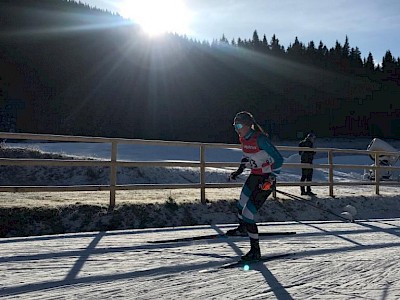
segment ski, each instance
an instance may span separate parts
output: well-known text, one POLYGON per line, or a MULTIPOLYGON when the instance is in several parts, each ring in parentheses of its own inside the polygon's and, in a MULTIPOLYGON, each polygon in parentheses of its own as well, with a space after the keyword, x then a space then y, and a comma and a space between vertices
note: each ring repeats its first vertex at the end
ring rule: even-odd
POLYGON ((211 273, 216 272, 223 269, 226 269, 241 268, 247 271, 252 269, 252 266, 275 260, 286 258, 287 258, 296 254, 294 253, 282 253, 284 254, 279 254, 262 256, 261 259, 257 260, 247 261, 240 260, 229 263, 208 269, 201 270, 198 272, 203 273, 211 273))
MULTIPOLYGON (((197 241, 206 240, 223 239, 239 237, 248 237, 247 235, 239 236, 229 236, 225 234, 212 234, 210 235, 195 236, 193 237, 179 238, 166 240, 162 240, 148 241, 148 243, 165 243, 178 242, 197 241)), ((259 233, 259 236, 270 236, 289 235, 293 235, 297 233, 295 232, 262 232, 264 233, 259 233)))
POLYGON ((223 269, 227 269, 239 267, 250 266, 258 263, 262 263, 270 261, 289 257, 294 255, 294 253, 283 253, 285 254, 280 254, 263 256, 258 260, 251 260, 249 261, 241 260, 231 263, 225 264, 219 267, 219 268, 223 269))

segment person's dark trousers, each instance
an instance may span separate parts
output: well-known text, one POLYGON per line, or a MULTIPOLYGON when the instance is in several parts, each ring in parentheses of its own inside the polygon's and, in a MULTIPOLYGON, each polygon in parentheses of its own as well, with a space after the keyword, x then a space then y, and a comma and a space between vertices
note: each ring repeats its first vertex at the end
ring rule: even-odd
MULTIPOLYGON (((302 171, 302 176, 300 181, 303 182, 308 181, 312 181, 313 171, 313 169, 303 168, 302 171)), ((311 192, 311 186, 306 186, 308 187, 302 186, 301 187, 301 192, 302 194, 306 194, 306 189, 307 187, 307 192, 311 192)))

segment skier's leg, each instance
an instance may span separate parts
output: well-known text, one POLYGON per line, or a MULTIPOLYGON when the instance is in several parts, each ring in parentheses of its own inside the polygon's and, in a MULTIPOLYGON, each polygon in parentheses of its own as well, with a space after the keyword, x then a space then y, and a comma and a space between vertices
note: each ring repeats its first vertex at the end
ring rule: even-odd
POLYGON ((242 188, 239 200, 237 203, 238 214, 237 215, 239 223, 239 225, 237 228, 229 230, 225 233, 228 235, 234 236, 239 235, 243 235, 247 233, 246 225, 243 219, 242 212, 244 207, 246 206, 251 194, 251 190, 252 186, 250 183, 252 180, 250 175, 247 179, 242 188))
MULTIPOLYGON (((266 200, 272 192, 275 187, 274 185, 269 191, 262 190, 257 186, 253 192, 245 207, 243 208, 242 213, 242 217, 246 225, 247 230, 248 234, 251 239, 258 239, 258 230, 257 226, 255 222, 255 215, 265 202, 266 200)), ((261 185, 263 181, 260 181, 261 185)))
POLYGON ((264 177, 255 175, 250 185, 253 189, 253 191, 245 206, 242 211, 242 218, 246 225, 248 235, 250 239, 250 243, 251 249, 247 254, 242 257, 242 259, 260 259, 261 255, 259 244, 259 240, 258 229, 257 225, 255 221, 255 215, 264 203, 275 187, 275 185, 269 190, 263 190, 260 188, 264 182, 264 177))

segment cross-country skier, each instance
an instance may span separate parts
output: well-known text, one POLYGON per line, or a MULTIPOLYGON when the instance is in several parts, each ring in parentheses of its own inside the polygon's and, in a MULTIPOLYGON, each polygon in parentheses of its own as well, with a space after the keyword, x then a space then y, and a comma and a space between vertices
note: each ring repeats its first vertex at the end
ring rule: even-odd
POLYGON ((243 186, 238 203, 237 202, 239 225, 236 229, 229 230, 226 234, 231 236, 247 234, 249 236, 251 249, 246 255, 242 256, 242 260, 257 260, 261 258, 259 242, 258 229, 255 220, 255 215, 264 203, 275 187, 276 183, 276 177, 280 170, 283 163, 283 159, 280 153, 270 142, 267 135, 255 120, 251 113, 243 111, 236 114, 233 125, 239 136, 239 139, 242 146, 243 156, 239 168, 235 171, 231 173, 229 178, 235 180, 237 176, 241 174, 245 168, 250 168, 251 172, 243 186))

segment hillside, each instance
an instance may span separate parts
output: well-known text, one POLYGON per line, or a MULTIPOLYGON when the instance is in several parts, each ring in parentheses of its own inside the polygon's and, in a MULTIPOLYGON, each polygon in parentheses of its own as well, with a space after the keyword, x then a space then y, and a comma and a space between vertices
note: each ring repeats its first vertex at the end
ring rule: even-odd
POLYGON ((0 125, 0 130, 26 132, 194 141, 235 142, 236 138, 231 126, 232 118, 237 111, 246 110, 254 112, 256 119, 274 136, 281 138, 297 138, 298 134, 313 130, 320 136, 378 136, 387 138, 400 136, 399 110, 395 96, 398 92, 397 61, 389 56, 386 69, 369 70, 358 53, 350 51, 348 39, 342 46, 339 42, 334 48, 307 49, 300 42, 289 49, 281 49, 275 34, 269 44, 254 44, 258 37, 233 46, 224 42, 209 44, 170 34, 158 39, 147 39, 136 26, 118 16, 70 1, 26 0, 16 2, 2 0, 0 4, 0 72, 2 95, 0 109, 6 117, 0 125))

